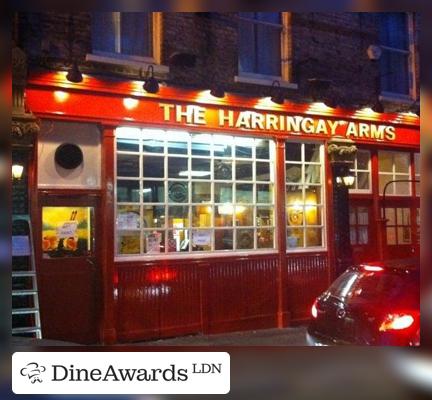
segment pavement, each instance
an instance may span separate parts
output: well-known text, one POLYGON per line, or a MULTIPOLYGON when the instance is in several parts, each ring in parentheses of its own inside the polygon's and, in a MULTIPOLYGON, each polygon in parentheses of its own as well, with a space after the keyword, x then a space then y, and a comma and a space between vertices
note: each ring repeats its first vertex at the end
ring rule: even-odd
MULTIPOLYGON (((220 334, 206 335, 194 335, 163 339, 148 341, 128 343, 120 343, 115 346, 141 346, 145 347, 154 346, 306 346, 306 326, 296 326, 282 329, 273 329, 246 331, 220 334)), ((29 348, 39 346, 75 346, 78 344, 53 340, 16 337, 12 337, 11 342, 12 348, 23 351, 23 348, 29 348)))

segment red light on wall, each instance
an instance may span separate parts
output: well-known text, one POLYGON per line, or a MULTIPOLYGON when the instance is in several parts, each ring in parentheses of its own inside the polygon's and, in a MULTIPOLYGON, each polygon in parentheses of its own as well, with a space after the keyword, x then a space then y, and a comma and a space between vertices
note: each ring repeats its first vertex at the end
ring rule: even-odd
POLYGON ((69 93, 62 91, 54 91, 54 97, 57 102, 62 103, 66 101, 69 97, 69 93))
POLYGON ((401 330, 406 329, 412 326, 415 320, 413 316, 409 314, 389 314, 380 326, 379 331, 383 332, 391 330, 401 330))
POLYGON ((168 269, 155 269, 150 271, 149 271, 147 275, 147 281, 152 284, 171 281, 172 280, 176 278, 176 271, 175 271, 168 269))

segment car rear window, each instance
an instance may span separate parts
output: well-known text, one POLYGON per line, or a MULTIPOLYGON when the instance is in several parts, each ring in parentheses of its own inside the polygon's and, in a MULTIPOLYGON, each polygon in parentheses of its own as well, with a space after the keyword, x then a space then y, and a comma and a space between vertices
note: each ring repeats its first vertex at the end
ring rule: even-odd
POLYGON ((416 306, 419 301, 419 286, 418 275, 415 273, 409 273, 386 271, 372 272, 360 270, 351 270, 344 273, 333 283, 329 289, 331 295, 347 302, 377 301, 390 301, 408 306, 416 306))

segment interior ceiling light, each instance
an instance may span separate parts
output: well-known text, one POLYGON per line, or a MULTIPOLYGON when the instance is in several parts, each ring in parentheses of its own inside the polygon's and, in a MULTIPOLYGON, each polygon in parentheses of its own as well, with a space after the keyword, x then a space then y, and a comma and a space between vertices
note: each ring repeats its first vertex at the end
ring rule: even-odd
POLYGON ((69 82, 78 83, 82 82, 83 81, 83 77, 81 72, 79 69, 77 62, 74 62, 71 68, 68 72, 66 76, 66 78, 69 82))
POLYGON ((276 80, 272 82, 272 90, 271 101, 276 104, 282 105, 284 103, 285 97, 280 87, 280 82, 276 80))
POLYGON ((156 94, 159 90, 159 84, 157 80, 154 76, 154 69, 153 65, 149 65, 147 69, 146 76, 146 78, 143 85, 143 89, 148 93, 156 94))

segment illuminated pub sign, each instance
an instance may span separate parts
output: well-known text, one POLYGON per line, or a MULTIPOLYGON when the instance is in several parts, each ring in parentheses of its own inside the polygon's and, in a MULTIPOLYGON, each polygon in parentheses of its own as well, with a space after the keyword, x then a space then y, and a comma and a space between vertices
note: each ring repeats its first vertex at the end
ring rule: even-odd
POLYGON ((356 140, 393 143, 408 142, 415 145, 419 138, 412 139, 406 136, 412 134, 414 130, 384 123, 365 121, 356 121, 332 118, 323 118, 305 115, 288 115, 284 112, 279 114, 268 112, 245 110, 245 111, 220 108, 218 109, 195 105, 180 105, 168 103, 159 103, 163 121, 169 123, 195 125, 199 125, 212 128, 245 130, 250 131, 285 133, 291 135, 308 135, 316 137, 327 137, 339 135, 356 140))

